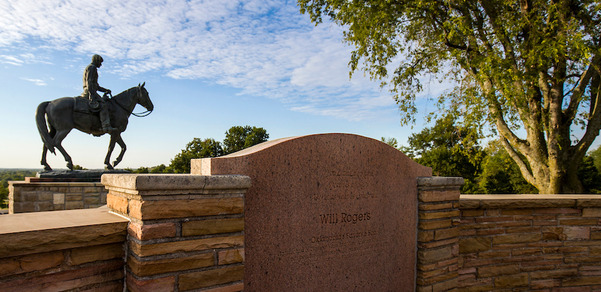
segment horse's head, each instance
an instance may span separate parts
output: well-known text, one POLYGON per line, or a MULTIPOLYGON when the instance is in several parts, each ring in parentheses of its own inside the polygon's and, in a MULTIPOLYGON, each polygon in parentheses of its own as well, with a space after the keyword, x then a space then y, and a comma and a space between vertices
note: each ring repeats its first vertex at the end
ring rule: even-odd
POLYGON ((153 111, 154 107, 149 95, 148 91, 145 88, 145 81, 142 85, 138 85, 138 92, 137 103, 144 107, 145 108, 149 111, 153 111))

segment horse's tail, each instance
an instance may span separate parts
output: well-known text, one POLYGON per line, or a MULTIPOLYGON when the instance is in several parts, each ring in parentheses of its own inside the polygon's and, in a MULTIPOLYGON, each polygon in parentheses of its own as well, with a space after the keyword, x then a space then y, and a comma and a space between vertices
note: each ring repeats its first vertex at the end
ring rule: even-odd
POLYGON ((37 127, 43 142, 46 147, 51 153, 55 154, 55 147, 48 131, 46 120, 46 109, 50 101, 46 101, 41 103, 38 107, 36 111, 36 121, 37 127))

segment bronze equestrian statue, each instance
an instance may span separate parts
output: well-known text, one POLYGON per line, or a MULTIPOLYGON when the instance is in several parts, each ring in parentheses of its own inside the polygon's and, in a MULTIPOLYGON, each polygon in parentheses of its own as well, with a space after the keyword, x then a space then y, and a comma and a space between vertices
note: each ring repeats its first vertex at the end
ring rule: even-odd
POLYGON ((110 98, 110 91, 98 85, 98 80, 97 68, 101 66, 102 58, 98 55, 94 55, 92 62, 86 69, 84 73, 84 92, 82 97, 65 97, 40 103, 36 111, 36 124, 43 142, 43 147, 41 163, 46 171, 52 171, 46 160, 47 150, 55 154, 57 148, 66 160, 68 169, 73 170, 72 160, 61 144, 63 140, 73 128, 98 137, 108 132, 111 137, 108 150, 104 163, 107 169, 112 169, 121 161, 126 150, 126 146, 121 137, 121 133, 126 130, 128 120, 137 103, 147 109, 145 116, 151 113, 154 107, 148 93, 143 84, 133 87, 110 98), (111 166, 110 157, 117 142, 121 148, 121 152, 111 166), (100 97, 96 91, 105 92, 104 97, 100 97))

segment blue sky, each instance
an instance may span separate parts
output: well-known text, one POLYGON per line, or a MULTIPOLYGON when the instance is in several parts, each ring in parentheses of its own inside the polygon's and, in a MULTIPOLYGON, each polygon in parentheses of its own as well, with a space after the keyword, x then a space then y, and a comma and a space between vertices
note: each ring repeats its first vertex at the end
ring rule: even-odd
MULTIPOLYGON (((309 134, 335 132, 352 133, 374 138, 394 137, 403 145, 411 133, 421 130, 423 119, 419 117, 414 127, 400 125, 399 111, 390 93, 358 72, 349 80, 347 63, 352 49, 342 42, 342 28, 330 23, 314 26, 307 15, 301 15, 295 1, 277 0, 158 0, 144 1, 98 0, 94 1, 0 0, 0 91, 2 138, 0 145, 0 168, 38 168, 42 145, 34 121, 35 109, 40 102, 66 96, 76 96, 82 92, 82 73, 95 53, 102 55, 105 61, 100 69, 100 85, 118 93, 145 81, 155 107, 154 113, 145 118, 130 117, 128 129, 123 135, 128 151, 119 167, 136 167, 166 164, 195 137, 222 140, 226 130, 235 125, 251 125, 265 128, 272 139, 309 134)), ((75 163, 87 168, 102 168, 109 139, 107 135, 99 138, 73 130, 63 143, 75 163)), ((418 102, 422 114, 437 109, 426 96, 435 96, 449 87, 432 80, 418 102)), ((61 156, 48 155, 52 168, 65 168, 65 162, 61 156)), ((139 105, 135 111, 144 111, 139 105)))
MULTIPOLYGON (((34 124, 34 112, 40 102, 66 96, 75 96, 81 93, 83 71, 94 53, 102 54, 104 62, 100 70, 99 84, 117 93, 145 81, 156 110, 146 118, 131 117, 128 128, 123 137, 128 149, 120 166, 133 168, 166 164, 195 137, 222 140, 226 130, 235 125, 250 125, 266 128, 271 139, 316 133, 341 132, 358 134, 374 138, 393 137, 404 143, 410 133, 422 127, 400 126, 398 109, 390 93, 359 73, 349 80, 347 65, 351 49, 341 41, 342 29, 333 24, 312 25, 307 15, 300 15, 295 1, 228 1, 218 0, 196 1, 124 1, 120 0, 76 1, 4 1, 0 2, 0 98, 3 110, 0 119, 3 126, 0 154, 0 168, 38 168, 42 144, 34 124)), ((98 138, 73 130, 63 143, 75 163, 87 168, 102 168, 109 139, 107 135, 98 138)), ((49 163, 55 168, 65 168, 63 157, 49 155, 49 163)))

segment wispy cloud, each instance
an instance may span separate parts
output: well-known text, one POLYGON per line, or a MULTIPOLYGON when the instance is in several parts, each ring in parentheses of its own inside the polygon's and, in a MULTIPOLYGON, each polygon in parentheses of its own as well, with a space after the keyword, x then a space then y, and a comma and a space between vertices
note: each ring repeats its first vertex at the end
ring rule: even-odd
MULTIPOLYGON (((85 1, 12 0, 0 0, 0 48, 30 42, 36 40, 53 49, 62 50, 69 48, 80 54, 100 53, 114 62, 105 64, 107 69, 124 76, 131 76, 148 72, 162 72, 168 77, 178 79, 201 79, 241 89, 243 93, 279 99, 293 110, 354 120, 377 116, 378 109, 389 108, 393 102, 386 92, 382 92, 377 84, 358 74, 349 81, 347 63, 351 49, 341 42, 341 31, 339 27, 327 24, 314 27, 305 15, 300 15, 295 1, 275 0, 228 1, 218 0, 160 0, 142 1, 98 0, 91 4, 85 1)), ((17 66, 26 62, 23 56, 0 56, 0 62, 17 66)))
POLYGON ((46 86, 47 84, 47 82, 41 79, 25 78, 21 78, 21 79, 32 83, 38 86, 46 86))

